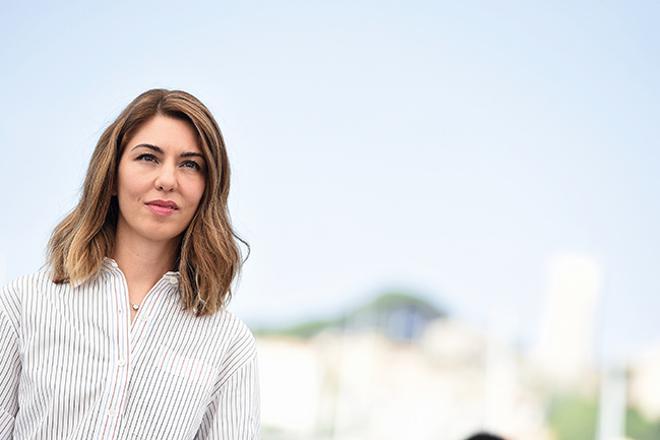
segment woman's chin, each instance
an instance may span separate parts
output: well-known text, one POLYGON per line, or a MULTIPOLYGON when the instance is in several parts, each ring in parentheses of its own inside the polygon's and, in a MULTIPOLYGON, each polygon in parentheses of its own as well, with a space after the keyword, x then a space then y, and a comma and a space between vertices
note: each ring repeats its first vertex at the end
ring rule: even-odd
POLYGON ((177 229, 163 228, 154 227, 150 228, 146 228, 137 235, 145 241, 156 243, 166 243, 178 239, 182 232, 177 229))

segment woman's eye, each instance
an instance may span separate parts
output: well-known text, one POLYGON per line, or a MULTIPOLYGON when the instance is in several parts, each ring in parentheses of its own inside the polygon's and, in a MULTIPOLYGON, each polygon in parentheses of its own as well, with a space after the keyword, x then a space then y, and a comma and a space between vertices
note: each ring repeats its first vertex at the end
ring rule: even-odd
POLYGON ((201 168, 201 167, 197 162, 193 161, 185 161, 183 164, 184 167, 191 168, 196 170, 200 170, 201 168))
POLYGON ((150 161, 155 162, 157 161, 156 157, 152 154, 144 153, 146 154, 142 154, 137 157, 136 160, 150 161))

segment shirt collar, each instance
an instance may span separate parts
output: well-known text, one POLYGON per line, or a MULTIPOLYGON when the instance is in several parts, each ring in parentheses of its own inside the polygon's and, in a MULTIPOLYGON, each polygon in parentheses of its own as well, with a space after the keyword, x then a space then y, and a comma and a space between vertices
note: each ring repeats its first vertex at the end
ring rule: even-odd
MULTIPOLYGON (((180 271, 169 271, 162 275, 172 284, 177 284, 180 280, 180 271)), ((107 257, 103 257, 103 263, 106 268, 112 270, 120 270, 117 263, 114 259, 107 257)))

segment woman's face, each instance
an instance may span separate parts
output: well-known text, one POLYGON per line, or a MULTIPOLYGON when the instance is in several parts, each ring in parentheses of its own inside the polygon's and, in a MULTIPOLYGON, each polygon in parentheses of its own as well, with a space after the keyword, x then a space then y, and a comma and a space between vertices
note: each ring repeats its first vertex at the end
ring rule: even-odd
POLYGON ((205 187, 206 164, 192 127, 188 122, 161 115, 157 115, 141 126, 127 143, 119 161, 116 192, 119 208, 117 230, 130 239, 144 239, 155 242, 173 241, 186 229, 195 213, 202 197, 205 187))

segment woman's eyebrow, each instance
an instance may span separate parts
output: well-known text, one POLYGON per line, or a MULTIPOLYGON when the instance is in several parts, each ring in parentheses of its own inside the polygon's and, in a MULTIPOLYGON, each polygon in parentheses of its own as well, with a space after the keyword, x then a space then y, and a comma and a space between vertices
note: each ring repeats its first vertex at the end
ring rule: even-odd
POLYGON ((180 154, 180 157, 198 157, 202 159, 204 159, 204 157, 201 153, 195 152, 185 152, 180 154))
MULTIPOLYGON (((130 150, 132 151, 138 148, 143 147, 150 149, 157 153, 164 154, 163 150, 159 146, 151 144, 143 143, 135 146, 130 150)), ((204 159, 204 157, 201 153, 195 152, 184 152, 179 155, 179 157, 200 157, 198 158, 204 159)))
POLYGON ((131 150, 132 151, 141 147, 145 147, 150 149, 154 151, 162 154, 163 152, 163 150, 159 147, 155 145, 144 143, 134 146, 131 150))

